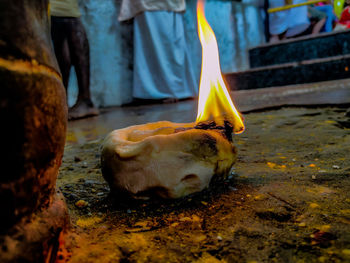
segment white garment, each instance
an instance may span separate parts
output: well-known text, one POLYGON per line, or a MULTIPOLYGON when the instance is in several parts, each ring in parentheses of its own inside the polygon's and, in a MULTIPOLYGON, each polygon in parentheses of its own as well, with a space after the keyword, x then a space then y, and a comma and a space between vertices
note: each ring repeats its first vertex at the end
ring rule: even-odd
MULTIPOLYGON (((282 11, 271 13, 269 17, 269 27, 271 35, 278 35, 286 32, 286 37, 291 37, 299 34, 306 30, 310 26, 310 22, 308 16, 307 10, 307 6, 303 6, 294 8, 282 11)), ((272 8, 283 6, 285 5, 285 0, 269 0, 269 7, 272 8)), ((302 3, 307 1, 305 0, 293 0, 293 4, 297 4, 302 3)))
POLYGON ((162 99, 171 98, 182 99, 196 96, 198 93, 198 85, 195 80, 185 37, 183 18, 183 14, 165 11, 156 11, 150 12, 146 11, 135 17, 134 22, 134 56, 133 97, 141 99, 162 99))
POLYGON ((81 15, 80 10, 79 12, 78 0, 50 0, 50 13, 52 16, 61 17, 80 17, 81 15))
MULTIPOLYGON (((270 34, 274 35, 278 35, 284 32, 288 29, 289 23, 288 19, 289 15, 289 10, 284 10, 286 11, 282 11, 269 14, 269 28, 270 34)), ((285 1, 283 0, 269 0, 269 8, 273 8, 280 7, 285 5, 285 1)))
POLYGON ((164 11, 183 12, 186 8, 186 4, 185 0, 123 0, 122 2, 120 11, 118 19, 119 21, 123 21, 128 20, 145 11, 164 11))

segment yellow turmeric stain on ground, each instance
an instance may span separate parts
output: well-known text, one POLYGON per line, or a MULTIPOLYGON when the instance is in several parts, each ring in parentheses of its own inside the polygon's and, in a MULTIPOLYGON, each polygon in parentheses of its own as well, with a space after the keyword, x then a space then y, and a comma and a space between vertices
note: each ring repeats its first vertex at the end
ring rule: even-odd
POLYGON ((331 225, 323 225, 317 228, 319 229, 319 230, 324 232, 328 232, 331 228, 331 225))
POLYGON ((336 124, 337 122, 333 120, 327 120, 325 121, 324 122, 324 123, 329 124, 336 124))
POLYGON ((285 169, 286 167, 286 165, 279 165, 275 163, 271 162, 267 162, 268 167, 272 169, 285 169))
POLYGON ((102 222, 104 220, 100 217, 95 216, 93 217, 85 218, 81 218, 77 220, 76 224, 80 227, 84 228, 88 228, 96 225, 97 224, 102 222))
POLYGON ((196 263, 213 263, 228 262, 224 259, 220 260, 213 256, 208 253, 203 253, 202 257, 197 260, 196 263))
POLYGON ((319 208, 320 206, 316 203, 310 203, 309 207, 315 209, 315 208, 319 208))

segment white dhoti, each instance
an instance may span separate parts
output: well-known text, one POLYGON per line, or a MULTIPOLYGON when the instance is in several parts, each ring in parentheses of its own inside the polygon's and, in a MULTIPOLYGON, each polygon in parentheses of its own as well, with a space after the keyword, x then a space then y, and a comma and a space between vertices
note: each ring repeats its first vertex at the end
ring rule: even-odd
MULTIPOLYGON (((286 32, 286 37, 292 37, 301 33, 309 27, 310 23, 308 16, 307 10, 307 6, 302 6, 300 7, 294 8, 282 11, 271 13, 269 19, 269 30, 272 35, 278 35, 286 32)), ((285 0, 269 0, 269 7, 272 8, 280 7, 285 5, 285 0)), ((302 3, 307 1, 305 0, 293 0, 291 4, 297 4, 302 3)))
POLYGON ((170 11, 146 11, 134 17, 134 67, 133 90, 133 97, 141 99, 162 99, 171 98, 182 99, 196 96, 198 93, 198 83, 196 83, 186 43, 183 20, 183 14, 170 11))
MULTIPOLYGON (((288 30, 289 24, 289 11, 291 10, 286 10, 282 11, 276 12, 269 14, 269 28, 270 34, 274 35, 278 35, 283 33, 288 30)), ((283 0, 269 0, 269 8, 273 8, 280 7, 285 5, 285 1, 283 0)))

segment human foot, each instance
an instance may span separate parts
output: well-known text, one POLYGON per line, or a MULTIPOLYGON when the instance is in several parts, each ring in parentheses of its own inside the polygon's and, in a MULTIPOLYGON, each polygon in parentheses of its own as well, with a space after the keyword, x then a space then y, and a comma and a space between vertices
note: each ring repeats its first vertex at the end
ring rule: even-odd
POLYGON ((82 101, 78 101, 74 106, 70 108, 68 114, 68 119, 70 120, 74 120, 89 117, 95 116, 99 115, 99 110, 90 102, 82 101))
POLYGON ((166 104, 177 103, 179 100, 175 98, 167 98, 160 101, 164 104, 166 104))

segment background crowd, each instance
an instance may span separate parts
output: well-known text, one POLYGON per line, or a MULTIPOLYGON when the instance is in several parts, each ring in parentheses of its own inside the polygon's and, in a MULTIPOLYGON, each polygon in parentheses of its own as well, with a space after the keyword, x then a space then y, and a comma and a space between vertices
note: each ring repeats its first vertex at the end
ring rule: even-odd
MULTIPOLYGON (((200 66, 200 54, 201 50, 198 40, 195 15, 195 1, 177 0, 108 0, 101 2, 94 0, 50 0, 51 25, 54 48, 70 103, 69 118, 76 119, 100 114, 96 106, 114 106, 140 100, 154 100, 166 102, 195 97, 198 93, 198 85, 200 66)), ((274 42, 289 38, 343 29, 350 27, 350 15, 348 3, 343 0, 333 0, 337 2, 308 2, 304 0, 265 0, 265 5, 258 4, 259 1, 245 0, 241 2, 229 1, 206 1, 208 19, 218 39, 222 70, 227 73, 247 68, 246 48, 263 43, 264 24, 258 10, 266 11, 270 8, 281 7, 306 3, 306 5, 270 13, 265 16, 267 22, 265 29, 267 41, 274 42)))
POLYGON ((321 1, 293 0, 269 0, 269 8, 288 7, 288 6, 293 8, 273 12, 268 15, 269 23, 269 34, 270 36, 269 41, 273 43, 284 39, 297 37, 310 34, 316 34, 324 32, 330 32, 334 30, 340 30, 348 28, 350 25, 349 0, 343 1, 344 0, 326 1, 321 1))

